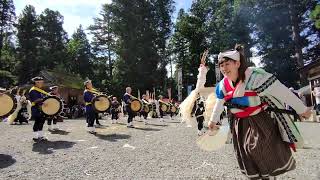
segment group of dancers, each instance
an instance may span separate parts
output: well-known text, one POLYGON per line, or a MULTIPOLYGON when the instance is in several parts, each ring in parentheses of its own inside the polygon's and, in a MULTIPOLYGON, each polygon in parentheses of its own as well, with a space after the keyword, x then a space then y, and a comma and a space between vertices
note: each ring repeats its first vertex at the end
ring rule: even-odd
MULTIPOLYGON (((134 128, 133 121, 134 117, 137 116, 143 117, 145 126, 149 123, 147 122, 148 117, 155 118, 159 117, 162 122, 164 121, 163 117, 166 112, 170 115, 170 118, 177 114, 177 111, 172 112, 170 105, 175 107, 177 106, 170 103, 168 103, 163 100, 163 96, 159 95, 159 100, 155 100, 150 98, 148 98, 147 94, 143 94, 141 100, 133 96, 131 87, 126 87, 125 92, 122 99, 123 101, 123 106, 117 99, 117 97, 112 97, 110 112, 111 112, 111 116, 112 124, 117 122, 120 113, 126 113, 128 117, 127 118, 127 128, 134 128), (168 111, 164 112, 160 105, 165 105, 167 104, 171 104, 167 107, 168 111), (133 109, 133 101, 138 102, 138 110, 133 109)), ((85 108, 87 123, 88 132, 92 134, 96 134, 94 123, 97 113, 92 102, 96 95, 101 94, 94 88, 91 79, 84 82, 85 89, 84 94, 85 108)))
MULTIPOLYGON (((231 114, 230 125, 235 153, 241 171, 248 179, 269 179, 276 176, 295 169, 296 163, 291 153, 297 149, 303 147, 303 139, 291 116, 285 110, 285 103, 294 109, 297 114, 304 118, 308 118, 312 115, 310 109, 305 106, 302 101, 298 98, 273 75, 260 68, 251 67, 247 67, 243 49, 242 46, 237 45, 234 49, 228 50, 220 53, 217 62, 224 77, 216 86, 214 96, 209 96, 204 103, 199 96, 200 89, 205 88, 206 76, 208 70, 205 64, 205 58, 201 58, 201 63, 199 69, 198 79, 195 90, 184 100, 180 106, 181 115, 184 120, 191 116, 192 109, 198 97, 195 115, 198 122, 198 126, 199 130, 203 129, 205 105, 208 109, 208 104, 212 103, 211 114, 208 121, 208 127, 210 131, 218 131, 220 118, 221 114, 226 107, 231 114)), ((45 140, 42 129, 45 119, 39 107, 47 105, 43 102, 44 97, 50 94, 42 90, 44 82, 41 77, 32 78, 34 85, 29 92, 31 104, 32 117, 35 121, 33 129, 35 133, 34 140, 39 141, 45 140)), ((95 134, 94 124, 97 114, 93 105, 93 100, 98 93, 93 87, 92 82, 89 80, 84 83, 85 88, 84 97, 86 111, 87 125, 89 133, 95 134)), ((128 86, 122 100, 125 104, 124 108, 128 114, 127 127, 134 128, 133 119, 137 114, 132 107, 136 99, 131 95, 132 89, 128 86)), ((111 106, 112 119, 114 123, 119 117, 121 104, 113 96, 111 106)), ((144 110, 138 111, 146 120, 148 116, 144 110)), ((150 103, 144 94, 141 101, 146 103, 150 103)), ((164 113, 159 107, 158 109, 160 118, 162 118, 164 113)), ((55 117, 49 121, 56 122, 55 117)), ((162 97, 158 101, 158 107, 162 97)))
MULTIPOLYGON (((11 89, 11 95, 13 95, 16 100, 17 106, 13 112, 6 117, 9 124, 24 123, 28 123, 31 117, 34 121, 33 129, 34 133, 33 141, 37 142, 46 141, 47 139, 44 134, 43 129, 45 122, 47 122, 49 131, 51 132, 59 130, 57 122, 65 118, 64 116, 65 102, 59 93, 59 86, 53 86, 49 87, 50 91, 49 93, 44 90, 45 84, 43 77, 35 77, 31 79, 33 85, 28 92, 28 100, 25 95, 25 90, 21 93, 19 88, 11 89), (53 114, 49 115, 44 112, 44 109, 50 106, 51 101, 46 101, 48 97, 54 97, 57 99, 56 103, 60 104, 58 112, 53 114)), ((149 117, 154 118, 160 117, 160 120, 163 121, 163 117, 165 113, 169 113, 172 118, 177 112, 170 111, 171 107, 168 111, 164 112, 160 105, 168 105, 169 103, 165 102, 162 96, 159 96, 159 100, 155 100, 151 98, 148 98, 147 94, 143 94, 141 100, 131 95, 132 91, 131 87, 127 87, 123 99, 123 104, 118 101, 116 97, 108 97, 108 101, 110 102, 110 106, 103 112, 99 111, 95 106, 95 101, 100 101, 102 100, 96 97, 102 94, 94 88, 91 80, 84 81, 84 89, 83 98, 85 105, 85 113, 87 130, 91 134, 96 134, 95 127, 101 125, 99 121, 100 115, 107 112, 111 114, 111 118, 112 124, 117 123, 120 113, 127 114, 127 128, 134 128, 133 124, 133 120, 135 116, 143 117, 145 126, 148 124, 147 120, 149 117), (138 109, 134 110, 132 106, 133 101, 141 105, 138 109)), ((0 89, 0 95, 6 92, 5 89, 0 89)))

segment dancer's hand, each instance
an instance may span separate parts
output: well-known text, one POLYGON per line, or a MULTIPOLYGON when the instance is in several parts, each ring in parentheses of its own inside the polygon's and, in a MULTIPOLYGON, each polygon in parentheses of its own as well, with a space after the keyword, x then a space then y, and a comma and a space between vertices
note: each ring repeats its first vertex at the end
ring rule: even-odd
POLYGON ((203 54, 202 53, 201 62, 202 65, 206 65, 206 58, 208 54, 209 51, 207 50, 209 49, 205 50, 203 54))
POLYGON ((306 119, 310 118, 312 114, 312 112, 310 108, 308 108, 307 111, 301 114, 299 114, 300 116, 306 119))
POLYGON ((215 122, 209 121, 208 126, 209 130, 212 131, 220 129, 219 128, 219 126, 215 124, 217 123, 215 122))
POLYGON ((42 104, 43 107, 47 107, 48 106, 47 103, 42 103, 42 104))

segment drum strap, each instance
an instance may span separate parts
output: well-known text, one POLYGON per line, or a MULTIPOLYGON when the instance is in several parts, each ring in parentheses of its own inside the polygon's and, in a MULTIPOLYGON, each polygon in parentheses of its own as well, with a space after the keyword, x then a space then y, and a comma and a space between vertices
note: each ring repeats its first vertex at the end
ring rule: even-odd
POLYGON ((87 89, 85 90, 94 94, 100 95, 101 93, 94 89, 92 90, 87 89))
POLYGON ((49 96, 51 95, 47 92, 37 87, 33 86, 30 90, 29 92, 33 90, 35 90, 45 95, 49 96))
MULTIPOLYGON (((47 92, 37 87, 33 86, 29 91, 30 92, 33 90, 37 91, 45 95, 49 96, 51 95, 47 92)), ((32 102, 31 105, 34 106, 37 104, 34 102, 32 102)))

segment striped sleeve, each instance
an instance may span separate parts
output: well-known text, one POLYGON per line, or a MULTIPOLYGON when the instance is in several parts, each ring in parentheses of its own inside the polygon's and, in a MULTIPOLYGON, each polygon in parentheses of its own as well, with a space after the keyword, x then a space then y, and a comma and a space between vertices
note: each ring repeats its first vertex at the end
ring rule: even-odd
POLYGON ((224 95, 223 84, 223 80, 219 82, 216 87, 216 97, 219 99, 224 99, 224 95))

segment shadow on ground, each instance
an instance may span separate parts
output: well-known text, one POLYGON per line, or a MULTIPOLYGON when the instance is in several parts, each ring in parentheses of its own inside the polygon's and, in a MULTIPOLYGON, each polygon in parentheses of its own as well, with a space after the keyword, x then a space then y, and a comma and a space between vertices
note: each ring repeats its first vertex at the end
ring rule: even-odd
POLYGON ((98 139, 106 140, 112 142, 117 142, 118 140, 127 139, 128 139, 132 136, 125 134, 106 134, 108 135, 102 134, 96 134, 96 137, 100 138, 98 139))
POLYGON ((148 125, 153 126, 163 127, 167 127, 169 125, 163 124, 154 124, 148 123, 148 125))
POLYGON ((70 132, 63 130, 57 130, 53 131, 50 131, 51 134, 55 134, 64 135, 68 135, 70 132))
POLYGON ((159 131, 162 129, 151 128, 147 127, 145 128, 135 127, 134 129, 146 131, 159 131))
POLYGON ((33 146, 32 151, 34 152, 38 152, 40 154, 51 154, 55 151, 53 150, 66 149, 71 148, 76 144, 75 142, 65 141, 42 141, 40 142, 34 143, 33 146))
POLYGON ((0 154, 0 169, 6 168, 14 164, 15 162, 16 164, 16 161, 12 156, 4 154, 0 154))

